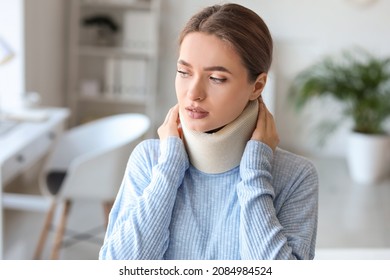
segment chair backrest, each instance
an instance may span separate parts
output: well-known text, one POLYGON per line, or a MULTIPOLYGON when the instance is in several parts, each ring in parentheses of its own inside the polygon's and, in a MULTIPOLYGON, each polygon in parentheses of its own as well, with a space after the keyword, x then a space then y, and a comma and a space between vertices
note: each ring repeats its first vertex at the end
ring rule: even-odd
POLYGON ((72 128, 64 133, 57 142, 53 151, 48 157, 41 174, 40 179, 40 185, 43 193, 60 197, 69 198, 82 198, 92 200, 104 200, 108 201, 114 199, 116 195, 123 177, 127 161, 132 150, 141 140, 150 127, 150 122, 149 118, 141 114, 122 114, 103 118, 72 128), (47 177, 54 174, 64 174, 59 181, 58 192, 53 192, 53 187, 48 185, 47 177))

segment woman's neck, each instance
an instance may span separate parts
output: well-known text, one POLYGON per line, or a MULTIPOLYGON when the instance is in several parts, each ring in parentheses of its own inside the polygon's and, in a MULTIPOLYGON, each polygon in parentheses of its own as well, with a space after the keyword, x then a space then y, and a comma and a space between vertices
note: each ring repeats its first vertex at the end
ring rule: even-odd
POLYGON ((248 142, 256 126, 258 110, 258 102, 257 101, 250 101, 239 117, 232 122, 212 133, 204 133, 191 130, 186 127, 185 123, 181 120, 183 131, 185 145, 191 164, 200 171, 213 174, 222 173, 231 170, 239 165, 247 142, 248 142))

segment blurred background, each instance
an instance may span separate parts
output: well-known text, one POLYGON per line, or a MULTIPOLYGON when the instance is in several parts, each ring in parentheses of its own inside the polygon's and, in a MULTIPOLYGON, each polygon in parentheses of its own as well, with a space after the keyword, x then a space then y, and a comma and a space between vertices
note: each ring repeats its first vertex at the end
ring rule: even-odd
MULTIPOLYGON (((19 116, 25 121, 32 121, 23 112, 48 108, 68 108, 69 114, 65 121, 66 129, 106 116, 127 112, 145 113, 152 120, 148 137, 156 137, 156 129, 164 118, 167 111, 175 102, 174 82, 178 49, 177 37, 181 29, 190 16, 202 8, 220 2, 205 0, 196 1, 110 0, 71 1, 67 0, 0 0, 0 37, 12 51, 14 58, 0 66, 0 102, 2 113, 22 112, 19 116)), ((320 176, 320 199, 317 258, 390 258, 390 141, 386 138, 383 151, 378 152, 385 160, 373 169, 382 169, 379 178, 361 179, 352 178, 347 158, 352 122, 349 118, 320 146, 313 125, 319 120, 336 119, 342 112, 343 104, 327 99, 307 106, 303 112, 297 112, 290 97, 290 89, 298 74, 326 56, 359 47, 383 59, 390 57, 389 16, 390 2, 382 0, 297 0, 251 1, 233 1, 251 8, 261 16, 268 25, 274 40, 274 59, 264 97, 268 106, 275 117, 281 141, 279 147, 307 157, 315 163, 320 176)), ((3 259, 31 259, 44 221, 45 211, 24 211, 4 208, 3 231, 3 259)), ((44 154, 22 172, 3 183, 3 192, 28 193, 39 194, 38 177, 45 159, 44 154)), ((60 259, 96 259, 105 230, 101 230, 92 237, 63 247, 60 259)), ((69 227, 75 230, 94 228, 103 224, 104 216, 98 205, 89 203, 74 205, 83 209, 79 215, 69 215, 69 227)), ((385 132, 389 132, 389 118, 383 124, 385 132)), ((1 146, 0 151, 6 150, 7 146, 1 146)))

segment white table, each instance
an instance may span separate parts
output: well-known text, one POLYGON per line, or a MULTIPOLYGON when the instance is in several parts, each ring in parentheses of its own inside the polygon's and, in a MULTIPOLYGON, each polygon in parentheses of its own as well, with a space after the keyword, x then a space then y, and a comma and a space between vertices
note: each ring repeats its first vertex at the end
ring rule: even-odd
MULTIPOLYGON (((5 134, 0 135, 0 259, 3 258, 3 207, 25 208, 29 206, 33 207, 36 200, 32 197, 14 194, 9 196, 3 193, 3 186, 17 176, 25 171, 45 155, 54 143, 59 134, 64 130, 66 121, 70 114, 69 110, 64 108, 46 108, 34 112, 39 114, 43 113, 45 117, 41 120, 30 121, 26 120, 22 121, 5 134)), ((32 117, 38 114, 30 115, 32 117)))

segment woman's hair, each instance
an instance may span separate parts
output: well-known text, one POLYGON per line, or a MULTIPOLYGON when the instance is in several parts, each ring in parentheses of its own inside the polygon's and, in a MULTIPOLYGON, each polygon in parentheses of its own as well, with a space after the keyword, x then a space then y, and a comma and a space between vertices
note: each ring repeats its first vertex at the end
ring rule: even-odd
POLYGON ((201 32, 216 36, 222 40, 229 43, 238 53, 241 58, 244 65, 248 71, 249 81, 254 82, 260 73, 267 73, 271 65, 272 60, 273 44, 271 35, 267 26, 260 16, 251 10, 238 4, 225 4, 223 5, 216 5, 205 8, 190 18, 179 36, 179 43, 180 45, 186 35, 193 32, 201 32))

